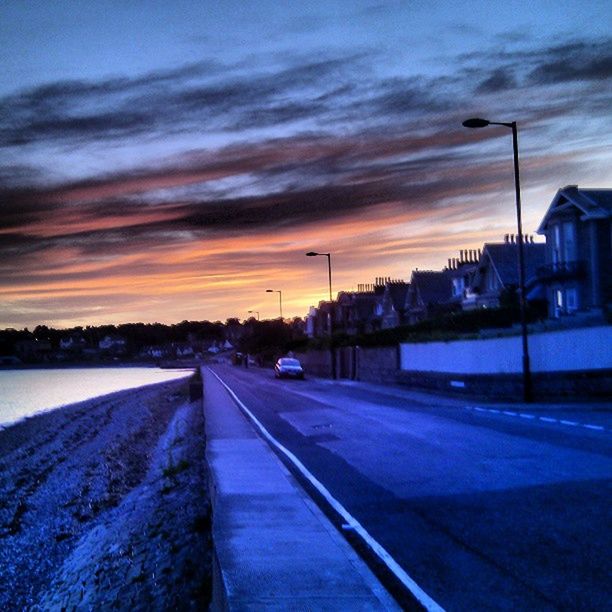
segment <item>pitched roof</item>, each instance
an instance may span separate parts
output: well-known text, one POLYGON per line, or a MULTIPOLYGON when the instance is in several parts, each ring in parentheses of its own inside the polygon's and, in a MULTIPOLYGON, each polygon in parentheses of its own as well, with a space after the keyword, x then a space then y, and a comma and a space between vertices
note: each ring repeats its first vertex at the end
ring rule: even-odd
POLYGON ((581 189, 574 185, 570 185, 558 190, 549 207, 537 231, 539 233, 544 233, 550 218, 556 211, 568 205, 572 205, 579 209, 583 214, 583 220, 603 218, 608 218, 612 216, 612 189, 581 189))
MULTIPOLYGON (((518 285, 519 281, 518 264, 518 243, 486 243, 483 249, 483 258, 488 256, 500 279, 504 286, 511 285, 518 285)), ((535 276, 536 269, 545 263, 546 244, 542 243, 524 243, 525 282, 535 276)))
POLYGON ((410 284, 418 293, 422 302, 426 304, 442 303, 449 300, 452 294, 452 284, 451 279, 448 273, 443 271, 413 271, 410 284))
POLYGON ((378 300, 377 296, 373 293, 355 293, 354 307, 354 311, 358 319, 363 320, 368 318, 374 315, 374 309, 378 300))
POLYGON ((386 284, 386 291, 393 306, 396 311, 402 311, 405 307, 406 298, 409 287, 409 284, 404 282, 394 282, 386 284))

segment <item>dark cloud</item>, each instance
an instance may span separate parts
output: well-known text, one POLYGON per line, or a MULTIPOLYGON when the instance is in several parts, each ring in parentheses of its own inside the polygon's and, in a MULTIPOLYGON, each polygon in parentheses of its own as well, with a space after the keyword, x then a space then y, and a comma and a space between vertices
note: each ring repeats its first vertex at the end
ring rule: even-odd
POLYGON ((476 93, 494 93, 516 88, 517 84, 515 77, 510 71, 502 69, 497 69, 480 83, 476 89, 476 93))
POLYGON ((241 130, 247 127, 266 127, 326 114, 329 109, 322 99, 344 97, 350 88, 352 71, 364 56, 357 54, 348 57, 303 61, 288 68, 264 71, 255 69, 238 77, 231 68, 221 75, 207 63, 190 64, 176 70, 154 73, 133 79, 111 79, 97 83, 74 81, 53 83, 0 99, 0 146, 9 147, 38 142, 96 142, 101 139, 125 138, 136 135, 165 134, 192 130, 195 124, 202 133, 208 130, 241 130))
POLYGON ((603 81, 612 78, 612 39, 605 44, 596 44, 590 45, 584 43, 557 47, 550 50, 539 65, 534 68, 529 75, 529 81, 539 85, 561 83, 571 81, 590 81, 594 80, 603 81))
POLYGON ((331 131, 341 131, 367 125, 385 125, 392 129, 419 115, 447 112, 454 107, 465 106, 474 81, 479 95, 553 83, 594 82, 609 78, 612 73, 612 58, 609 39, 524 50, 498 50, 458 57, 455 69, 446 76, 382 79, 373 78, 369 67, 372 57, 365 52, 348 56, 313 59, 302 57, 287 58, 282 66, 274 64, 269 67, 221 66, 213 62, 200 62, 135 78, 114 78, 98 82, 70 81, 53 83, 0 99, 0 147, 10 150, 26 145, 89 145, 96 147, 108 139, 122 145, 139 138, 165 138, 173 134, 241 133, 245 130, 259 130, 277 127, 286 129, 325 128, 331 131))
POLYGON ((459 58, 470 68, 467 73, 473 78, 480 76, 478 85, 476 89, 477 93, 494 93, 517 87, 529 87, 556 84, 569 84, 582 81, 599 81, 603 83, 612 77, 612 39, 574 41, 570 43, 530 49, 499 50, 474 53, 459 58))

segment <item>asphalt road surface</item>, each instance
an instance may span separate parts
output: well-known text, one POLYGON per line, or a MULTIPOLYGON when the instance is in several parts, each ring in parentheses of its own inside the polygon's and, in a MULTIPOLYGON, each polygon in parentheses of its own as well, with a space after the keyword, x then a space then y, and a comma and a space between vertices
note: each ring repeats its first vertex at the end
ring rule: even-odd
POLYGON ((277 440, 290 449, 428 594, 447 610, 612 610, 610 511, 612 495, 612 405, 542 406, 496 406, 410 392, 401 388, 323 380, 275 380, 272 371, 217 365, 213 369, 277 440))

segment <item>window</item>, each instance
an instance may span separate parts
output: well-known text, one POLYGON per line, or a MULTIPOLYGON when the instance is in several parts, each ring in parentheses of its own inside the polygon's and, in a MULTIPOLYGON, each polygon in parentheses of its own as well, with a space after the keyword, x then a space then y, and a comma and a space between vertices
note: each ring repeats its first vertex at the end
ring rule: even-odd
POLYGON ((454 278, 452 282, 453 286, 453 295, 456 296, 463 295, 465 285, 463 276, 458 278, 454 278))
POLYGON ((577 291, 576 288, 568 288, 565 293, 566 305, 566 311, 569 313, 577 311, 578 309, 577 291))
POLYGON ((563 292, 560 288, 555 291, 555 306, 554 313, 555 317, 559 317, 564 311, 564 305, 563 292))
POLYGON ((561 252, 561 228, 559 224, 555 224, 553 227, 552 238, 552 263, 555 264, 559 262, 561 258, 560 256, 561 252))
POLYGON ((573 222, 563 222, 563 232, 564 246, 563 253, 564 255, 563 260, 566 262, 576 260, 576 241, 575 237, 576 229, 573 222))

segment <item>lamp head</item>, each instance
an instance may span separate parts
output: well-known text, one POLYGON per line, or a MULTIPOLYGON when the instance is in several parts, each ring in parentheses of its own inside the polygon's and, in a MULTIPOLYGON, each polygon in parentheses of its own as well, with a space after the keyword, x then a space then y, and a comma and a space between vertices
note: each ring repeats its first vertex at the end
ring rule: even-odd
POLYGON ((266 292, 274 292, 274 290, 270 289, 266 289, 266 292))
POLYGON ((466 120, 462 124, 463 126, 469 128, 482 128, 487 126, 491 123, 488 120, 480 118, 471 118, 466 120))
POLYGON ((306 256, 313 257, 311 256, 316 256, 319 254, 316 252, 311 251, 311 252, 306 253, 306 256))

